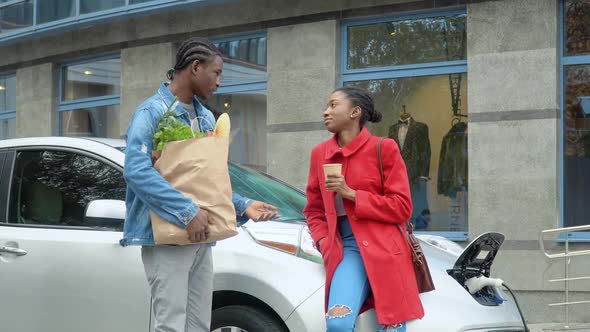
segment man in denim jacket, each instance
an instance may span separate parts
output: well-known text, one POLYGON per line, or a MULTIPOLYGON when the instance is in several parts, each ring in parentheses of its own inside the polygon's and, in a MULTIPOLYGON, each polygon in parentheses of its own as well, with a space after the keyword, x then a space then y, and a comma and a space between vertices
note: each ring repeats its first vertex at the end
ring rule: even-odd
MULTIPOLYGON (((206 239, 208 232, 208 213, 174 188, 153 168, 151 158, 153 136, 157 128, 157 121, 177 96, 179 102, 175 109, 178 119, 187 124, 203 132, 213 131, 215 124, 213 114, 203 106, 197 98, 208 99, 220 85, 220 79, 223 63, 220 52, 207 40, 194 38, 186 41, 180 46, 176 56, 176 65, 168 73, 171 84, 163 83, 156 94, 144 101, 135 112, 126 134, 127 145, 124 172, 127 188, 126 204, 127 214, 124 226, 124 236, 120 245, 141 245, 144 267, 151 290, 156 332, 165 331, 209 332, 211 316, 213 277, 211 246, 207 244, 198 244, 182 246, 155 245, 150 221, 149 210, 178 226, 186 229, 192 242, 199 242, 206 239)), ((259 221, 277 218, 276 207, 261 202, 248 199, 234 193, 233 200, 237 214, 243 220, 248 218, 259 221)))

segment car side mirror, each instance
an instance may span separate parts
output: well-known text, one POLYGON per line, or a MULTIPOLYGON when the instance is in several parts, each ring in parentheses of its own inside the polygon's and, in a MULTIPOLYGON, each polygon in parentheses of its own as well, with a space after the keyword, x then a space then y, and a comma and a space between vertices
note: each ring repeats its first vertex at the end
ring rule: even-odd
POLYGON ((86 207, 84 217, 84 226, 93 227, 110 228, 118 230, 122 230, 122 228, 126 213, 126 206, 124 201, 118 200, 110 200, 95 200, 90 202, 86 207))

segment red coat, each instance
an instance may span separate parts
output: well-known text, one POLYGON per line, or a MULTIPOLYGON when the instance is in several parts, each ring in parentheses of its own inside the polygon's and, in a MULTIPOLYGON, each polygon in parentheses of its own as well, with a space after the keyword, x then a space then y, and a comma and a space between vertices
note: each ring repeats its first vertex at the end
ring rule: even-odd
POLYGON ((371 135, 365 127, 354 140, 340 150, 335 137, 316 146, 312 151, 307 193, 307 204, 304 210, 312 237, 316 243, 324 237, 321 248, 327 275, 326 288, 326 308, 331 281, 334 273, 343 256, 343 244, 337 229, 337 219, 334 201, 335 193, 326 191, 324 180, 323 164, 332 163, 342 163, 342 169, 347 185, 356 191, 356 202, 344 199, 344 205, 364 263, 372 291, 362 311, 375 307, 379 324, 387 325, 422 318, 424 314, 417 287, 408 244, 396 225, 410 220, 412 209, 411 198, 405 164, 399 152, 397 144, 392 139, 384 139, 381 146, 382 160, 385 178, 385 194, 383 196, 377 156, 377 145, 379 138, 371 135))

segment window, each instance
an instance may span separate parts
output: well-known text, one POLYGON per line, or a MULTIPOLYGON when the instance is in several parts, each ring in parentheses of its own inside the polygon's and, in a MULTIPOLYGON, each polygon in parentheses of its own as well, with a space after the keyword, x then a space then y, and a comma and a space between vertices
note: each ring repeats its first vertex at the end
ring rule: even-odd
POLYGON ((121 231, 123 226, 122 221, 118 220, 104 224, 94 219, 84 219, 85 209, 91 201, 104 199, 119 200, 125 201, 125 183, 122 172, 96 159, 77 153, 62 151, 39 150, 17 152, 15 167, 12 180, 9 211, 9 223, 32 225, 86 227, 109 230, 121 231))
POLYGON ((8 118, 4 119, 0 119, 0 139, 4 139, 15 138, 16 136, 16 118, 8 118))
POLYGON ((119 109, 118 105, 111 105, 113 106, 91 107, 77 110, 65 111, 60 113, 60 131, 63 135, 68 136, 97 137, 106 137, 115 138, 120 136, 119 129, 119 109))
POLYGON ((590 17, 590 1, 586 0, 567 0, 565 3, 566 14, 565 12, 565 48, 564 53, 568 56, 590 54, 590 24, 588 24, 588 20, 590 17))
POLYGON ((466 16, 462 11, 443 14, 427 16, 423 15, 403 18, 386 18, 360 22, 348 22, 343 25, 343 38, 345 45, 343 52, 342 76, 343 84, 363 87, 372 93, 377 109, 384 115, 381 122, 367 126, 374 135, 390 137, 398 143, 402 157, 406 164, 414 209, 411 221, 418 231, 427 231, 458 240, 467 239, 468 219, 467 93, 466 52, 466 16))
POLYGON ((37 0, 36 4, 37 6, 37 23, 46 23, 56 21, 75 16, 76 14, 76 0, 37 0))
POLYGON ((231 40, 214 43, 224 56, 224 70, 222 75, 223 85, 228 85, 241 84, 251 82, 266 82, 266 36, 262 36, 236 40, 231 40))
POLYGON ((461 15, 449 16, 387 21, 363 25, 355 25, 350 27, 348 31, 348 68, 351 69, 436 62, 454 60, 466 60, 466 51, 463 38, 465 31, 465 16, 461 15))
POLYGON ((266 171, 267 155, 267 151, 266 138, 267 134, 266 125, 266 90, 230 93, 218 93, 213 98, 213 109, 219 114, 226 112, 230 115, 232 127, 231 137, 232 143, 230 147, 230 160, 261 171, 266 171))
POLYGON ((98 60, 62 66, 61 74, 60 113, 60 134, 64 136, 82 136, 116 138, 120 137, 119 111, 120 95, 120 58, 108 58, 98 60))
POLYGON ((33 2, 30 0, 27 1, 17 2, 18 3, 4 1, 0 2, 0 34, 20 30, 29 27, 33 25, 33 2))
POLYGON ((64 66, 62 70, 62 87, 63 91, 62 100, 67 101, 106 96, 112 96, 119 95, 120 91, 120 58, 101 60, 72 65, 64 66))
POLYGON ((259 35, 232 39, 222 40, 215 43, 224 56, 224 69, 222 75, 222 85, 208 106, 217 116, 225 112, 229 113, 232 123, 232 144, 230 148, 230 160, 262 171, 266 171, 267 163, 266 98, 266 35, 259 35))
MULTIPOLYGON (((586 24, 590 19, 590 0, 565 0, 563 4, 564 31, 563 35, 562 64, 562 80, 564 85, 563 101, 563 151, 564 155, 563 162, 564 181, 563 196, 563 219, 564 227, 586 225, 590 216, 590 210, 586 203, 590 186, 590 131, 590 27, 586 24)), ((580 237, 588 239, 588 233, 573 233, 572 238, 580 237)))
POLYGON ((16 137, 16 75, 9 75, 1 76, 0 74, 0 139, 12 138, 16 137))
POLYGON ((80 0, 80 13, 83 14, 95 12, 120 7, 125 5, 125 0, 80 0))

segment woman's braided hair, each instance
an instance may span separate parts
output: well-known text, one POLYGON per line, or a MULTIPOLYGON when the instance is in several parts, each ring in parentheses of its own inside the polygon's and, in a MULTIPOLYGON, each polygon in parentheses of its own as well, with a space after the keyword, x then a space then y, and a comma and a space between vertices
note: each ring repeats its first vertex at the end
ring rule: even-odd
POLYGON ((180 71, 192 64, 195 60, 199 60, 201 63, 205 63, 210 60, 214 55, 222 56, 221 52, 208 40, 204 38, 190 38, 181 44, 176 54, 176 63, 173 68, 170 68, 167 73, 167 79, 172 80, 176 71, 180 71))
POLYGON ((357 106, 361 108, 362 114, 360 120, 360 125, 362 128, 367 121, 375 123, 382 121, 382 115, 379 111, 375 110, 374 101, 372 97, 368 91, 362 88, 355 87, 351 86, 344 86, 333 91, 336 92, 341 92, 347 95, 353 106, 357 106))

